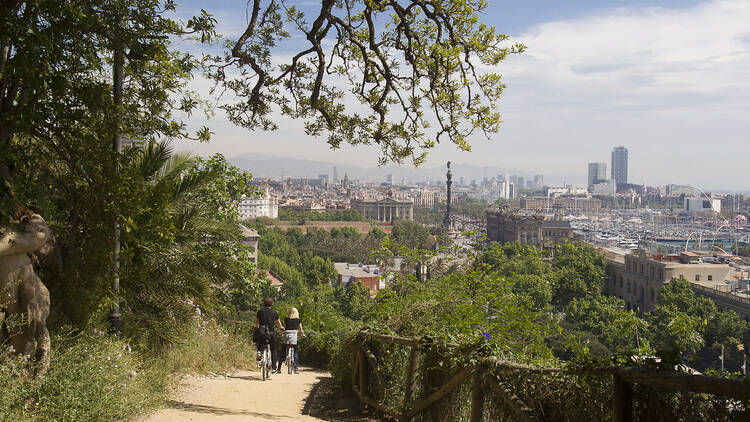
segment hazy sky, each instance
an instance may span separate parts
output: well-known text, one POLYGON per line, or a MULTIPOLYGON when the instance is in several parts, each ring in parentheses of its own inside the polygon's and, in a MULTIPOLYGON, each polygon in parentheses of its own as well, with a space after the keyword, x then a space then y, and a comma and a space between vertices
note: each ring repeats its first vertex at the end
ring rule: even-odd
MULTIPOLYGON (((709 189, 750 190, 750 136, 750 0, 704 1, 556 1, 490 1, 491 7, 481 19, 528 46, 527 53, 510 57, 498 67, 507 85, 500 107, 505 123, 490 141, 477 136, 471 153, 458 152, 452 145, 445 144, 434 149, 427 165, 434 166, 449 160, 477 165, 524 169, 531 173, 564 176, 568 182, 586 184, 587 162, 609 161, 612 147, 624 144, 629 150, 629 182, 653 185, 668 183, 695 184, 709 189)), ((216 135, 210 144, 187 143, 185 147, 203 155, 219 151, 230 157, 253 152, 368 166, 376 165, 377 149, 362 147, 346 147, 336 151, 328 150, 325 140, 306 137, 299 122, 280 120, 282 130, 275 132, 251 132, 232 126, 221 113, 207 122, 192 122, 208 125, 216 135)), ((188 15, 203 6, 218 19, 218 31, 231 36, 244 29, 246 1, 187 2, 182 4, 181 14, 188 15)), ((206 82, 197 78, 194 87, 205 91, 206 82)))

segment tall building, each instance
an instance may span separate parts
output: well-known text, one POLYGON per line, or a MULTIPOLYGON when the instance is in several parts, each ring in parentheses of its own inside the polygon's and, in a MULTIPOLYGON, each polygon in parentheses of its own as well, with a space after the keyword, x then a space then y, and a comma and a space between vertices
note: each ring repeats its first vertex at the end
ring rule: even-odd
POLYGON ((537 188, 541 188, 544 186, 543 175, 534 175, 534 187, 537 188))
POLYGON ((517 180, 517 184, 518 190, 527 188, 526 187, 526 182, 524 177, 519 176, 517 180))
POLYGON ((611 156, 611 178, 614 179, 617 185, 624 185, 628 183, 628 150, 623 146, 618 146, 613 149, 611 156))
POLYGON ((594 162, 588 164, 588 184, 589 188, 598 183, 602 182, 607 179, 606 170, 607 163, 603 162, 594 162))
POLYGON ((338 178, 337 169, 334 165, 333 170, 333 184, 337 184, 338 182, 338 178))
POLYGON ((394 183, 394 179, 393 174, 388 174, 386 178, 386 182, 390 185, 393 185, 394 183))

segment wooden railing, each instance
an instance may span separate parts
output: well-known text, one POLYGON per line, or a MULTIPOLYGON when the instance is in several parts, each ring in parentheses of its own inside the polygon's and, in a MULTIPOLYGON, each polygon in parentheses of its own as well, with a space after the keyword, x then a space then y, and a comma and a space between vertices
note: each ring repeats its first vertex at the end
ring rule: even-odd
MULTIPOLYGON (((506 383, 508 375, 540 375, 551 374, 575 376, 584 374, 612 380, 611 407, 612 422, 629 422, 633 420, 633 388, 636 384, 650 389, 708 394, 746 400, 750 398, 748 383, 743 380, 656 370, 636 367, 609 367, 585 369, 570 369, 543 367, 534 367, 489 357, 478 359, 473 363, 454 368, 452 374, 443 385, 418 400, 414 401, 415 385, 419 368, 420 340, 416 339, 359 332, 358 348, 352 352, 352 388, 363 404, 376 409, 389 417, 402 421, 409 421, 443 400, 453 391, 470 379, 470 422, 484 421, 486 406, 503 405, 514 413, 512 420, 532 422, 546 420, 538 412, 518 397, 506 383), (408 359, 403 387, 404 395, 399 406, 388 405, 372 397, 369 390, 369 377, 376 371, 379 364, 378 359, 367 346, 369 341, 409 347, 408 359), (501 403, 484 403, 488 393, 501 399, 501 403)), ((454 348, 459 345, 442 343, 443 347, 454 348)))

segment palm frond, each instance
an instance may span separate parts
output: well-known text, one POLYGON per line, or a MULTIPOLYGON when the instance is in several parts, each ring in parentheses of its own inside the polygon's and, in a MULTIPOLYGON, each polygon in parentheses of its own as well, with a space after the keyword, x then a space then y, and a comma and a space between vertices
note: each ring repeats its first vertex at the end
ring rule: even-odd
POLYGON ((187 170, 195 165, 195 159, 189 152, 180 152, 178 153, 173 153, 159 169, 156 175, 156 180, 178 180, 183 174, 187 170))
POLYGON ((155 180, 158 176, 165 163, 169 162, 172 155, 173 149, 170 141, 164 140, 159 142, 151 142, 146 145, 139 158, 135 162, 136 168, 145 180, 151 181, 155 180))

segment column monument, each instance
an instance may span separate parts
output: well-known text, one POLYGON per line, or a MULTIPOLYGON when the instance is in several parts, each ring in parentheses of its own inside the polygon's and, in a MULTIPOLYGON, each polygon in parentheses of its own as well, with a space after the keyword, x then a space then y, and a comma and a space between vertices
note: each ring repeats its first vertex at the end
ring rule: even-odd
POLYGON ((448 168, 446 176, 447 176, 447 191, 446 212, 442 223, 448 230, 452 230, 451 211, 451 196, 452 176, 450 168, 450 160, 447 163, 447 168, 448 168))

